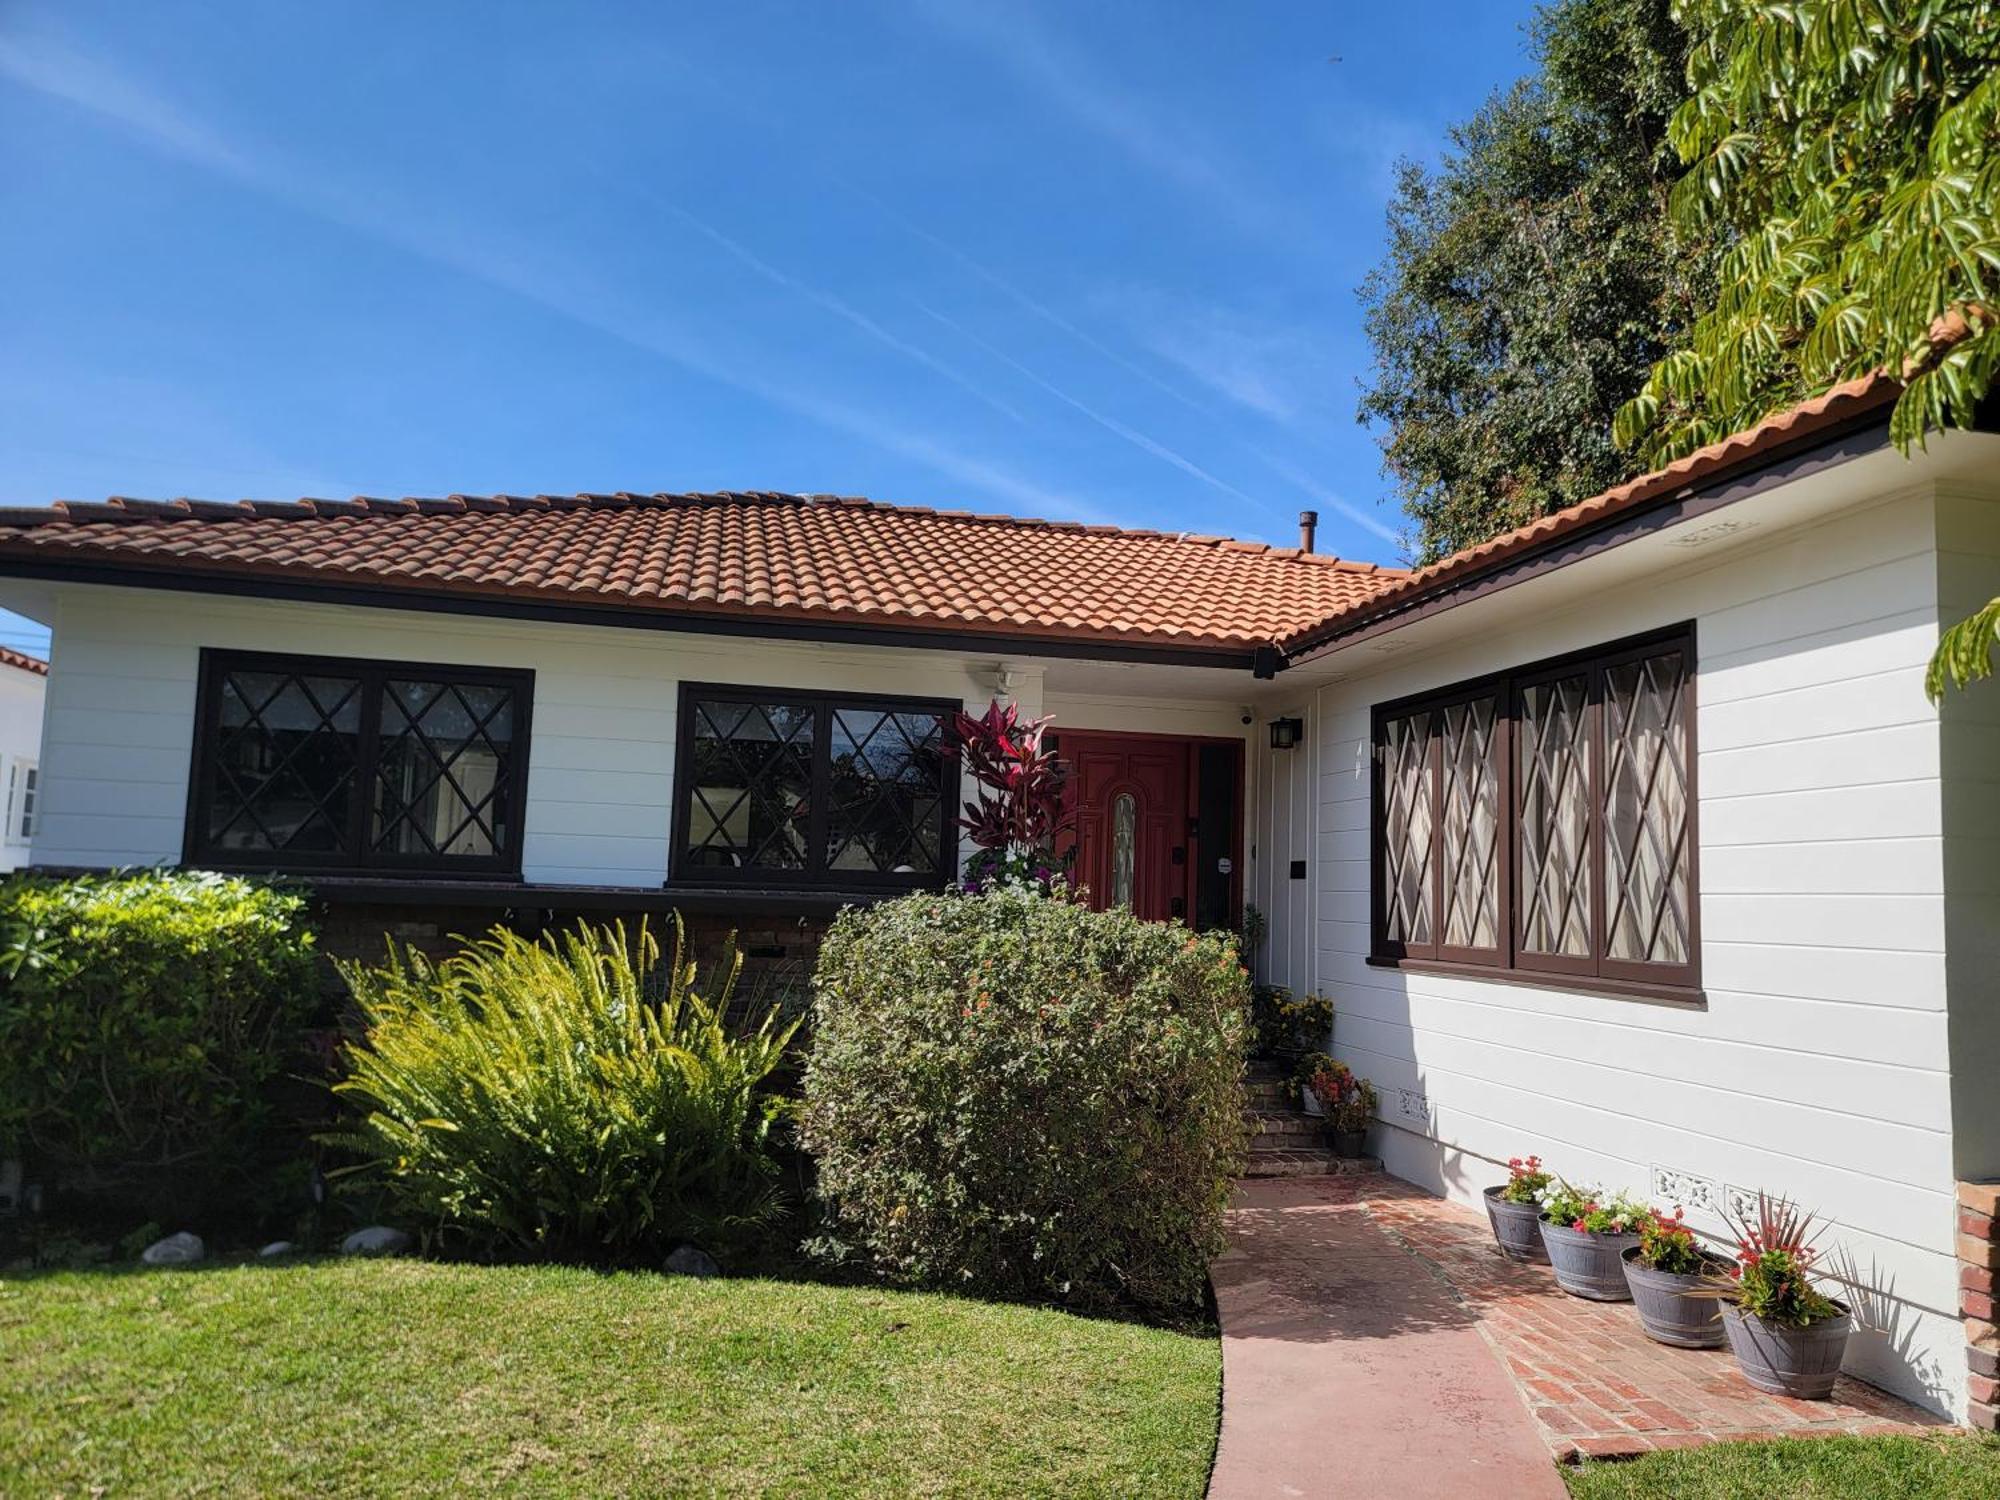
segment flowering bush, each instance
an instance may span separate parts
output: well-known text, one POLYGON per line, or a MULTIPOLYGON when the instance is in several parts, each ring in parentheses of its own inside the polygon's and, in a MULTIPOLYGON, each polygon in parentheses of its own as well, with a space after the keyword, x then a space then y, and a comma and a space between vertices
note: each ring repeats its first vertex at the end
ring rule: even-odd
POLYGON ((1129 912, 1006 893, 916 895, 842 913, 824 938, 815 973, 814 1042, 806 1073, 803 1130, 830 1213, 829 1242, 898 1282, 1099 1309, 1134 1308, 1185 1313, 1199 1306, 1245 1146, 1242 1038, 1248 983, 1229 936, 1192 936, 1177 925, 1143 922, 1129 912))
POLYGON ((1701 1246, 1694 1233, 1684 1224, 1684 1210, 1677 1206, 1670 1217, 1652 1210, 1639 1226, 1641 1263, 1650 1269, 1670 1275, 1698 1275, 1709 1269, 1717 1263, 1701 1246))
POLYGON ((1376 1111, 1380 1100, 1370 1080, 1356 1077, 1341 1064, 1341 1075, 1336 1084, 1336 1097, 1328 1112, 1337 1133, 1352 1133, 1366 1130, 1376 1111))
POLYGON ((1728 1223, 1739 1239, 1735 1262, 1715 1285, 1721 1297, 1734 1302, 1743 1312, 1774 1323, 1803 1327, 1839 1315, 1842 1309, 1812 1286, 1808 1278, 1816 1256, 1811 1229, 1812 1217, 1785 1198, 1773 1199, 1760 1192, 1756 1217, 1731 1217, 1728 1223))
POLYGON ((1578 1231, 1596 1234, 1623 1234, 1636 1232, 1641 1221, 1650 1216, 1648 1208, 1624 1193, 1606 1194, 1600 1188, 1574 1185, 1558 1178, 1539 1195, 1544 1219, 1578 1231))
POLYGON ((1053 853, 1057 839, 1073 819, 1062 795, 1067 771, 1044 738, 1050 717, 1021 721, 1016 705, 995 700, 980 718, 959 712, 947 737, 948 752, 958 756, 978 790, 959 821, 978 850, 968 867, 963 889, 972 895, 998 889, 1046 895, 1069 890, 1071 877, 1065 863, 1053 853))
POLYGON ((1289 989, 1279 986, 1260 986, 1253 993, 1253 1021, 1260 1049, 1267 1054, 1285 1056, 1322 1048, 1329 1041, 1334 1019, 1334 1004, 1331 999, 1315 994, 1295 998, 1289 989))
POLYGON ((1499 1196, 1508 1203, 1525 1204, 1539 1203, 1541 1194, 1553 1180, 1552 1174, 1543 1169, 1541 1159, 1532 1155, 1525 1158, 1516 1157, 1509 1160, 1509 1179, 1499 1196))

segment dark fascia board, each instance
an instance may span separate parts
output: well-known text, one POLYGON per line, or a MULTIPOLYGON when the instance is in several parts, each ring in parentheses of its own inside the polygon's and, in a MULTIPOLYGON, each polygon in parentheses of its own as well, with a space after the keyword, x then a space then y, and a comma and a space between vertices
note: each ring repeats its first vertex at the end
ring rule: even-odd
POLYGON ((950 629, 921 629, 659 611, 613 606, 572 605, 527 598, 470 595, 456 592, 376 588, 298 580, 127 567, 91 562, 0 556, 0 576, 169 591, 672 632, 909 649, 966 650, 1016 655, 1251 671, 1262 648, 1240 647, 1199 648, 950 629))
POLYGON ((1493 569, 1445 584, 1303 644, 1284 660, 1284 669, 1310 663, 1332 652, 1389 633, 1423 619, 1596 556, 1622 544, 1712 513, 1780 486, 1835 468, 1883 449, 1889 442, 1888 414, 1874 411, 1818 435, 1801 445, 1770 455, 1767 461, 1689 485, 1596 526, 1561 535, 1544 546, 1512 557, 1493 569))

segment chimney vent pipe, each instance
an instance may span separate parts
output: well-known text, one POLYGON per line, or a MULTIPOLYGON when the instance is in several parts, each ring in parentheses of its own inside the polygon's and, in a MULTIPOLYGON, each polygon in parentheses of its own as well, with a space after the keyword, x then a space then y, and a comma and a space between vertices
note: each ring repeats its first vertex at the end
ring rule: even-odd
POLYGON ((1314 550, 1318 513, 1312 510, 1304 510, 1299 513, 1300 537, 1299 547, 1302 552, 1311 554, 1314 550))

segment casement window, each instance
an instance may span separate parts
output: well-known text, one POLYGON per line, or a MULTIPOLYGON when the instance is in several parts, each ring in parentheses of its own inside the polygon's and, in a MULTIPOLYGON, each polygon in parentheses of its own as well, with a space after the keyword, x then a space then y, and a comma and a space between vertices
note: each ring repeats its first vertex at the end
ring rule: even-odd
POLYGON ((1377 963, 1426 962, 1528 978, 1569 976, 1613 990, 1695 992, 1699 961, 1692 626, 1458 685, 1374 710, 1372 956, 1377 963))
POLYGON ((681 693, 673 876, 683 884, 742 883, 776 887, 910 888, 942 885, 956 871, 957 762, 946 753, 945 727, 958 702, 687 684, 681 693))
POLYGON ((16 758, 10 762, 5 808, 5 843, 17 845, 30 844, 34 832, 38 794, 38 762, 28 758, 16 758))
POLYGON ((185 857, 188 862, 236 868, 506 877, 520 874, 533 673, 519 670, 210 651, 203 655, 185 857))

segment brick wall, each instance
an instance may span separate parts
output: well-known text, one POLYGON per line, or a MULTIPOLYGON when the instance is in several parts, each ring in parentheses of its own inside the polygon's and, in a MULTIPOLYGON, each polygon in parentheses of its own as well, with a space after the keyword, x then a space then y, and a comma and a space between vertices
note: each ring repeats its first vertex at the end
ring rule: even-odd
POLYGON ((1977 1430, 2000 1431, 2000 1331, 1995 1322, 1995 1273, 2000 1267, 2000 1181, 1962 1182, 1957 1189, 1961 1311, 1965 1319, 1968 1349, 1969 1385, 1968 1424, 1977 1430))

